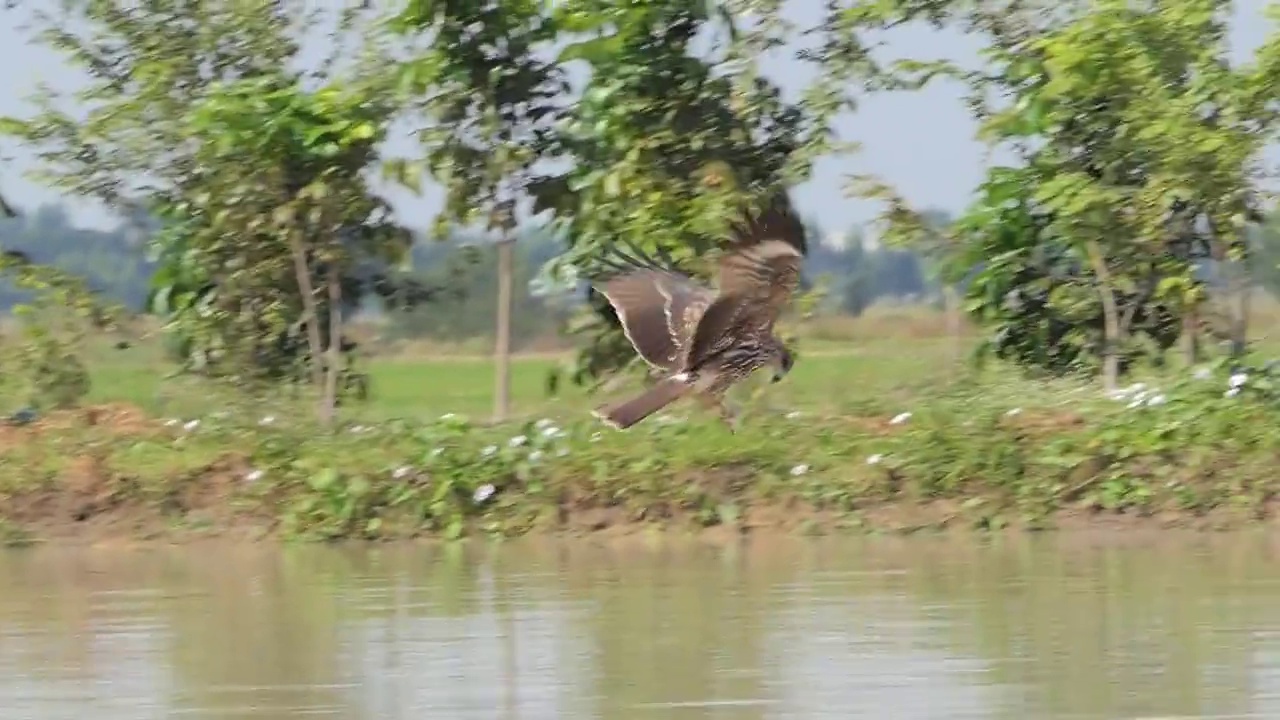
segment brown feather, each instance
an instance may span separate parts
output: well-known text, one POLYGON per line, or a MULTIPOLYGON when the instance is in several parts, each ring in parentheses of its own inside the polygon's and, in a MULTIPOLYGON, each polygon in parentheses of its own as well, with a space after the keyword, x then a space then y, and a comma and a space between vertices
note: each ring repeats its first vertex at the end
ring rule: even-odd
POLYGON ((749 213, 744 222, 732 224, 733 248, 722 256, 719 266, 718 289, 721 296, 732 295, 743 297, 746 313, 753 322, 770 328, 800 285, 800 265, 805 249, 804 225, 791 209, 791 202, 785 192, 779 192, 761 213, 749 213))
POLYGON ((636 397, 613 406, 596 410, 593 414, 609 425, 621 431, 628 428, 682 397, 694 389, 694 384, 673 378, 665 378, 636 397))
POLYGON ((738 339, 745 312, 748 308, 742 297, 734 295, 721 295, 704 312, 693 331, 684 362, 684 369, 695 370, 700 368, 712 357, 733 344, 738 339))
POLYGON ((702 315, 693 333, 686 357, 686 367, 692 370, 746 334, 765 333, 770 330, 798 284, 800 251, 783 241, 769 240, 759 244, 738 249, 722 258, 720 295, 702 315))
POLYGON ((629 341, 646 362, 657 369, 676 370, 682 365, 688 340, 702 313, 715 297, 711 290, 678 273, 644 269, 639 269, 601 283, 600 291, 615 309, 629 341))
POLYGON ((744 222, 733 225, 733 249, 721 258, 718 282, 720 294, 740 294, 753 297, 764 306, 765 319, 771 326, 789 299, 798 288, 801 263, 806 247, 805 229, 792 207, 786 191, 779 191, 761 212, 749 214, 744 222))
POLYGON ((736 248, 722 257, 719 272, 719 291, 722 296, 732 294, 770 302, 781 299, 784 303, 798 285, 800 264, 802 256, 797 248, 782 240, 769 239, 756 244, 736 248))
POLYGON ((601 264, 615 272, 592 281, 616 311, 628 339, 645 361, 659 369, 683 374, 667 378, 635 398, 592 413, 617 429, 628 428, 692 391, 717 394, 760 366, 776 349, 771 327, 798 286, 804 247, 804 229, 785 201, 774 205, 734 227, 735 245, 720 258, 717 293, 695 282, 688 276, 647 259, 644 254, 633 247, 635 258, 615 248, 601 264))
POLYGON ((806 232, 802 222, 793 210, 790 200, 785 191, 779 191, 759 213, 748 213, 744 221, 733 223, 731 230, 734 244, 740 246, 754 245, 769 239, 781 240, 793 246, 803 254, 807 251, 806 232))

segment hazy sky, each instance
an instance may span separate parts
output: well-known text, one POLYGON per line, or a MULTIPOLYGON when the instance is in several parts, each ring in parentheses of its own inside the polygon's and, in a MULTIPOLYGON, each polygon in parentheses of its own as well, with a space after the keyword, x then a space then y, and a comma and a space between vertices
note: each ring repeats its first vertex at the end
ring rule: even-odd
MULTIPOLYGON (((851 158, 820 162, 815 179, 795 189, 794 196, 802 212, 815 217, 825 230, 842 232, 852 224, 869 220, 875 208, 843 198, 844 177, 850 173, 874 172, 895 184, 914 204, 960 211, 982 176, 986 150, 973 139, 974 125, 961 103, 959 86, 935 85, 924 91, 876 96, 863 101, 858 111, 840 124, 842 136, 862 143, 862 150, 851 158)), ((74 87, 83 81, 77 72, 68 68, 57 54, 30 42, 25 32, 13 27, 14 13, 0 11, 0 66, 10 68, 0 88, 0 115, 26 116, 31 110, 25 99, 41 81, 58 88, 74 87)), ((889 36, 888 54, 924 58, 945 58, 971 65, 977 62, 978 41, 958 33, 908 27, 889 36)), ((0 176, 0 190, 21 207, 56 200, 58 195, 19 176, 30 165, 22 150, 10 143, 1 148, 17 167, 6 166, 0 176)), ((1237 58, 1247 57, 1272 28, 1262 15, 1266 0, 1238 1, 1232 36, 1232 54, 1237 58)), ((439 208, 440 194, 430 189, 421 197, 390 189, 384 191, 404 223, 423 228, 439 208)), ((805 70, 797 61, 770 62, 771 75, 785 87, 793 89, 806 83, 805 70)), ((115 224, 104 211, 82 203, 75 205, 77 223, 97 225, 115 224)), ((793 0, 797 22, 811 23, 822 6, 815 0, 793 0)), ((405 136, 390 141, 390 152, 409 155, 414 144, 405 136)))

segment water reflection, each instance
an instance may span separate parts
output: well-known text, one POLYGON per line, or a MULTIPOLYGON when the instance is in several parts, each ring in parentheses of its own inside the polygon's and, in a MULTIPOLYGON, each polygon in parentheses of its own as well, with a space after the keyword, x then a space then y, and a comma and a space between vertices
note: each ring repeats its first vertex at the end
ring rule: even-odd
POLYGON ((999 541, 928 539, 777 540, 723 548, 677 542, 600 545, 577 541, 451 547, 257 547, 212 545, 149 550, 45 549, 0 553, 0 703, 13 717, 127 719, 173 717, 261 720, 305 715, 353 720, 431 717, 534 720, 558 718, 997 718, 1280 717, 1280 577, 1275 546, 1263 536, 1155 537, 1103 543, 1047 536, 999 541))

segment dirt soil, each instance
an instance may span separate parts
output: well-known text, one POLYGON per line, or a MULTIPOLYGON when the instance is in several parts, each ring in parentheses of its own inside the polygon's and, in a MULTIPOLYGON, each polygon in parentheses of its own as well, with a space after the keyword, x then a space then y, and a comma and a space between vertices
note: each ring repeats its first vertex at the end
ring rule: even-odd
MULTIPOLYGON (((174 479, 172 494, 158 503, 140 500, 131 489, 132 478, 107 466, 105 451, 88 442, 80 453, 66 458, 56 484, 3 498, 5 506, 0 512, 6 530, 16 530, 38 541, 97 542, 107 540, 153 539, 175 540, 211 534, 238 536, 262 536, 268 533, 270 523, 237 511, 232 500, 235 487, 249 467, 244 457, 231 453, 185 477, 174 479), (175 528, 175 517, 184 517, 193 530, 175 528)), ((73 430, 116 438, 158 436, 172 431, 159 421, 133 405, 118 403, 50 413, 27 425, 0 424, 0 455, 50 434, 73 430)))
MULTIPOLYGON (((4 498, 0 516, 0 543, 22 539, 61 544, 179 543, 216 538, 252 541, 276 539, 276 520, 236 503, 236 492, 250 466, 246 458, 232 451, 170 483, 167 497, 142 500, 132 487, 133 479, 108 466, 103 451, 90 444, 65 462, 60 476, 52 485, 4 498)), ((896 534, 974 531, 974 520, 965 516, 959 500, 883 502, 863 508, 853 515, 818 509, 797 501, 746 503, 737 524, 705 527, 687 510, 657 503, 640 510, 623 507, 600 507, 590 497, 563 497, 554 520, 531 531, 538 536, 590 536, 608 541, 659 532, 695 535, 715 543, 739 540, 745 536, 793 536, 876 530, 896 534)), ((1050 519, 1054 530, 1071 534, 1109 534, 1175 528, 1201 531, 1227 529, 1244 525, 1280 528, 1280 506, 1267 508, 1263 519, 1241 516, 1238 511, 1222 510, 1195 517, 1184 513, 1130 514, 1106 513, 1077 508, 1064 509, 1050 519)), ((46 433, 89 427, 116 437, 166 434, 173 431, 134 406, 115 404, 54 413, 26 426, 0 425, 0 456, 46 433)), ((696 477, 675 478, 675 482, 698 482, 713 496, 734 497, 750 482, 750 467, 724 467, 696 477)), ((1081 421, 1077 418, 1020 416, 1008 420, 1035 432, 1064 429, 1081 421)), ((888 432, 887 422, 868 418, 867 430, 888 432)), ((1016 519, 1010 529, 1019 530, 1016 519)))

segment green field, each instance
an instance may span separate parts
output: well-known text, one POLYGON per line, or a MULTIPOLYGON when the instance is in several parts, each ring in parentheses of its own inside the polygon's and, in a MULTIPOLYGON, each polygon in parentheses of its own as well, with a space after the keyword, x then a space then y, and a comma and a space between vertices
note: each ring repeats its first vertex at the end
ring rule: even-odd
MULTIPOLYGON (((885 411, 910 402, 924 388, 936 386, 965 368, 950 361, 948 342, 941 340, 899 340, 870 343, 823 343, 806 353, 785 382, 767 388, 765 401, 780 408, 810 410, 824 414, 881 409, 885 411)), ((494 364, 489 358, 443 357, 418 359, 376 358, 368 364, 373 394, 367 403, 350 407, 349 414, 361 419, 430 418, 446 413, 466 414, 478 419, 489 417, 493 409, 494 364)), ((92 383, 91 402, 127 402, 153 413, 191 416, 218 409, 205 388, 181 379, 163 379, 173 368, 142 349, 121 352, 109 351, 94 356, 101 359, 91 366, 92 383)), ((565 381, 556 397, 547 395, 547 375, 563 367, 570 357, 516 357, 512 364, 512 405, 515 416, 579 412, 604 398, 627 393, 639 385, 628 383, 604 395, 591 396, 565 381)), ((750 384, 752 389, 769 385, 763 372, 750 384)))

